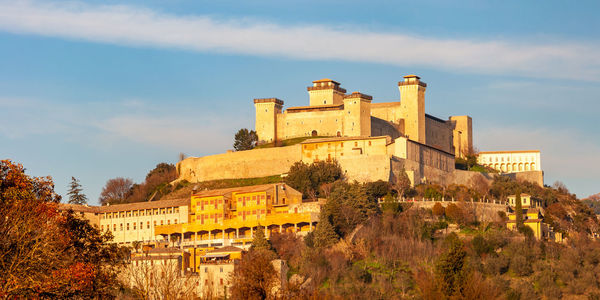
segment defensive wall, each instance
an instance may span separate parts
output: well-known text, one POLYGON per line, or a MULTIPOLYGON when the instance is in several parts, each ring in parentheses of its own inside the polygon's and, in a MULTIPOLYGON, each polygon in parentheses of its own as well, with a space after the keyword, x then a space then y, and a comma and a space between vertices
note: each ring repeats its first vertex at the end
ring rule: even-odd
POLYGON ((427 209, 432 209, 436 203, 440 203, 445 209, 451 202, 458 206, 473 213, 477 217, 479 221, 489 222, 496 221, 501 221, 498 212, 507 212, 508 207, 506 203, 498 201, 487 199, 483 201, 456 201, 453 199, 436 200, 430 199, 416 199, 404 198, 397 201, 400 203, 408 203, 412 204, 411 209, 416 209, 420 208, 427 209))
POLYGON ((249 178, 262 177, 287 173, 292 165, 296 162, 301 160, 300 144, 291 146, 257 149, 242 151, 231 152, 201 157, 193 157, 187 158, 177 164, 178 175, 178 180, 186 180, 190 182, 195 182, 224 179, 249 178))

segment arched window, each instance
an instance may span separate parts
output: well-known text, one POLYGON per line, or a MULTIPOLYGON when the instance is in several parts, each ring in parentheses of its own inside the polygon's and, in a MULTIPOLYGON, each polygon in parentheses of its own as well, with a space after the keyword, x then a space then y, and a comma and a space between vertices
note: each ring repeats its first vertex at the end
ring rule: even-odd
POLYGON ((313 130, 311 134, 313 136, 317 136, 317 131, 315 130, 313 130))

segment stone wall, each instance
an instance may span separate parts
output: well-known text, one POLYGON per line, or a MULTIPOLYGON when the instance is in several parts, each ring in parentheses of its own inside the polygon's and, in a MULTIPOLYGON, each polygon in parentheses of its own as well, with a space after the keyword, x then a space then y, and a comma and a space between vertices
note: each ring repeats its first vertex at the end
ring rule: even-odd
POLYGON ((433 147, 450 153, 454 153, 453 140, 453 133, 451 124, 428 116, 426 118, 426 138, 427 144, 433 147))
POLYGON ((190 157, 178 163, 177 168, 179 175, 178 180, 186 180, 192 182, 197 182, 210 180, 261 177, 279 174, 287 173, 292 164, 301 160, 301 154, 300 145, 293 145, 293 146, 258 149, 225 153, 201 157, 190 157))
POLYGON ((311 136, 313 130, 317 130, 317 135, 322 136, 336 136, 338 132, 342 135, 344 135, 344 110, 327 110, 323 111, 315 110, 304 112, 294 112, 292 113, 286 112, 277 116, 277 135, 278 139, 287 139, 295 137, 307 136, 311 136))

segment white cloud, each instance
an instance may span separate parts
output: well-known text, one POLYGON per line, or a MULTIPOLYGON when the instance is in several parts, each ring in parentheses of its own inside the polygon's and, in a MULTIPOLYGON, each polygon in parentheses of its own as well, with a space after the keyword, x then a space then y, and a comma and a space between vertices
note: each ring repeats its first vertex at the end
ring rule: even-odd
POLYGON ((299 59, 328 59, 393 64, 407 66, 424 66, 480 73, 508 73, 528 76, 577 79, 600 80, 600 58, 596 50, 598 45, 566 42, 560 44, 539 44, 507 41, 429 38, 416 36, 406 33, 382 33, 361 30, 351 26, 334 28, 317 25, 287 26, 247 20, 221 20, 206 16, 177 16, 132 6, 95 6, 78 3, 44 3, 32 1, 0 2, 0 30, 15 32, 128 45, 176 48, 201 51, 287 57, 299 59))

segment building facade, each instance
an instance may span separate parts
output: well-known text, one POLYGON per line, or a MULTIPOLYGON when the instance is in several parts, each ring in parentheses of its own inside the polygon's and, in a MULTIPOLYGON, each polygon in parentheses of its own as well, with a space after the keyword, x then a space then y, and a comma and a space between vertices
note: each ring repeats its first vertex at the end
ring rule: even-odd
POLYGON ((483 151, 478 153, 478 162, 479 164, 496 170, 503 173, 510 173, 530 171, 542 171, 540 150, 527 150, 525 151, 483 151))

